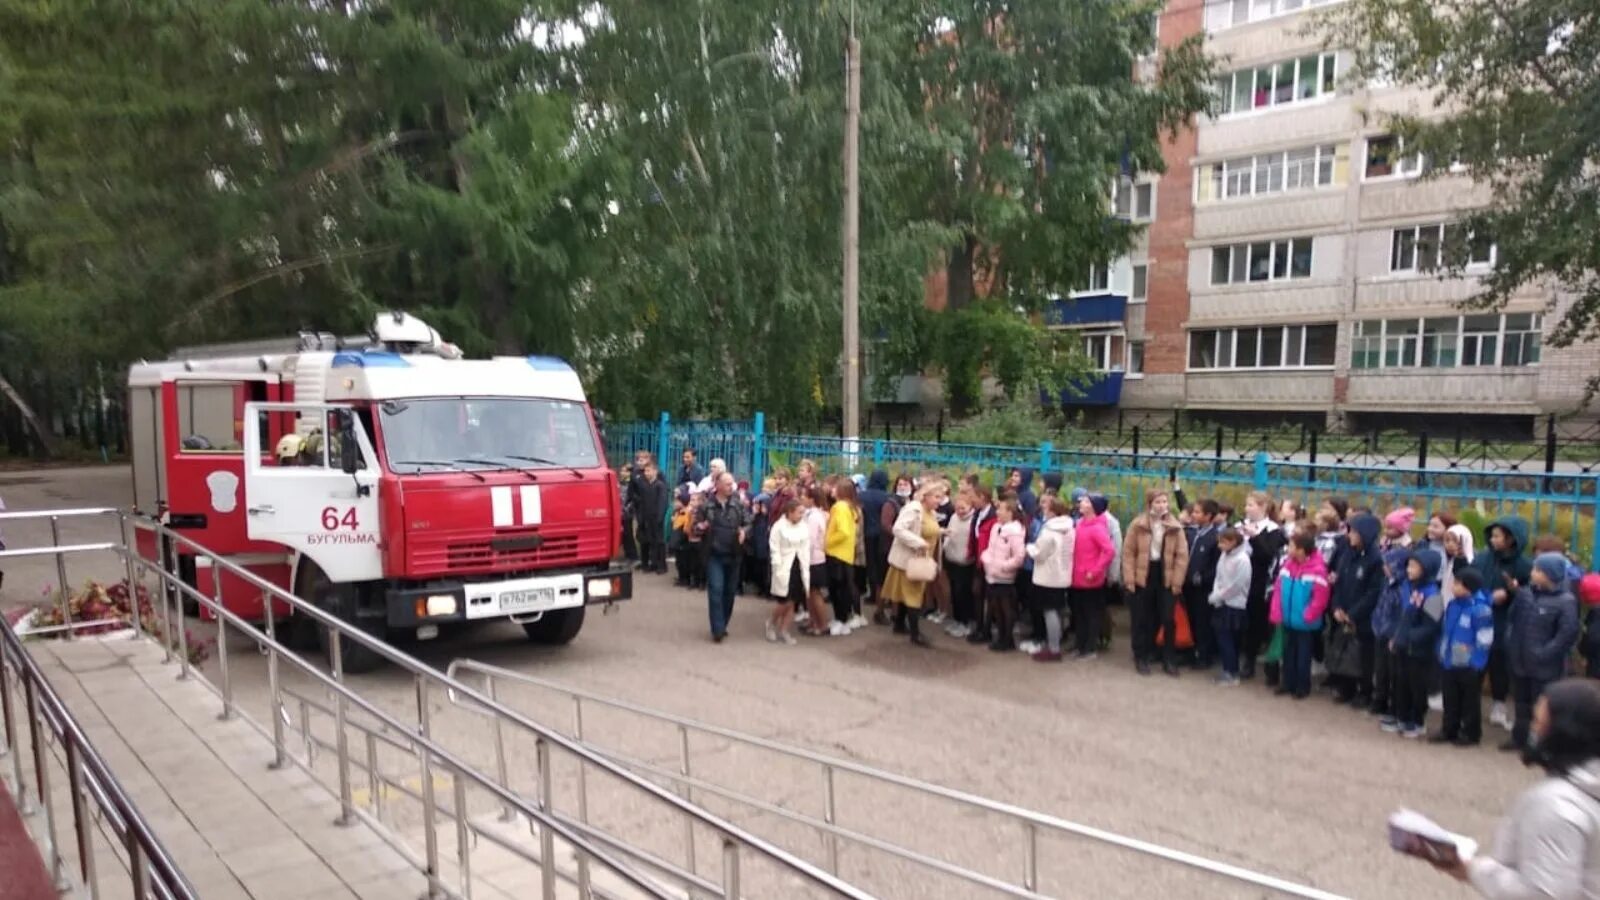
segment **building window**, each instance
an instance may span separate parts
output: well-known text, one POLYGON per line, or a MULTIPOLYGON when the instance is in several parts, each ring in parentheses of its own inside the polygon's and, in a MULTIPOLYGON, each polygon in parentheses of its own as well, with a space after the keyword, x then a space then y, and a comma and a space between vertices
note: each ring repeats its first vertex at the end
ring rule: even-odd
POLYGON ((1339 0, 1207 0, 1205 7, 1206 30, 1213 32, 1281 15, 1285 15, 1334 2, 1339 0))
POLYGON ((1195 201, 1202 203, 1222 199, 1304 191, 1346 182, 1348 166, 1348 145, 1326 144, 1199 165, 1195 182, 1195 201))
POLYGON ((1132 265, 1132 277, 1130 297, 1130 302, 1141 302, 1147 300, 1148 282, 1148 275, 1147 264, 1140 263, 1132 265))
POLYGON ((1140 222, 1148 222, 1154 220, 1154 198, 1155 184, 1151 181, 1134 181, 1124 178, 1117 182, 1114 200, 1114 209, 1117 216, 1140 222))
POLYGON ((1486 237, 1470 233, 1463 234, 1460 224, 1427 224, 1396 229, 1392 232, 1390 272, 1395 273, 1426 273, 1458 263, 1469 270, 1480 270, 1492 267, 1496 254, 1495 243, 1486 237))
POLYGON ((1141 341, 1129 341, 1128 346, 1128 356, 1127 375, 1132 376, 1142 376, 1144 372, 1144 359, 1145 343, 1141 341))
POLYGON ((1409 178, 1422 174, 1425 168, 1425 158, 1420 154, 1406 154, 1403 139, 1396 136, 1387 135, 1368 138, 1365 168, 1365 178, 1369 180, 1392 177, 1409 178))
POLYGON ((1197 330, 1190 333, 1189 369, 1193 370, 1326 368, 1333 365, 1337 331, 1337 325, 1327 324, 1250 327, 1246 328, 1197 330))
POLYGON ((1542 332, 1542 316, 1532 313, 1517 314, 1452 316, 1415 319, 1367 320, 1355 323, 1351 342, 1351 369, 1370 370, 1382 368, 1445 368, 1494 366, 1523 367, 1535 365, 1539 361, 1542 332))
POLYGON ((1267 282, 1311 277, 1314 239, 1308 237, 1212 247, 1212 285, 1267 282))
POLYGON ((1274 64, 1234 72, 1223 76, 1216 82, 1215 89, 1219 103, 1218 116, 1224 116, 1305 102, 1333 95, 1336 83, 1336 55, 1330 52, 1289 59, 1274 64))
POLYGON ((1076 293, 1090 294, 1095 293, 1107 293, 1110 288, 1110 272, 1108 266, 1098 265, 1092 265, 1089 271, 1086 283, 1078 289, 1076 293))
POLYGON ((1118 333, 1090 333, 1083 335, 1083 350, 1090 363, 1092 369, 1098 371, 1123 371, 1125 335, 1118 333))

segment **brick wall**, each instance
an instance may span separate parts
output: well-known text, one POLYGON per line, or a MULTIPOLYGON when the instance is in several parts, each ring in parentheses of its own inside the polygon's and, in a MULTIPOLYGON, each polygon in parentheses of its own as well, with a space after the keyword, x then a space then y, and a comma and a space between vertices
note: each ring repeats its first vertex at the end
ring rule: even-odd
MULTIPOLYGON (((1188 256, 1187 242, 1193 234, 1192 163, 1197 147, 1197 132, 1191 126, 1163 142, 1162 155, 1167 169, 1157 187, 1156 216, 1148 231, 1148 298, 1145 316, 1145 371, 1152 375, 1181 375, 1185 368, 1187 349, 1183 326, 1189 317, 1188 256)), ((1160 20, 1160 43, 1171 47, 1204 29, 1204 5, 1186 0, 1169 0, 1160 20)))

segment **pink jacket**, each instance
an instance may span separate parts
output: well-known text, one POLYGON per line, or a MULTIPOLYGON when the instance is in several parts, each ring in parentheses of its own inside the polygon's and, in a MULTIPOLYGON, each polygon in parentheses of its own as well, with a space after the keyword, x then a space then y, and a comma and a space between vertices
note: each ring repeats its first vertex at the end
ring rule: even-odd
POLYGON ((986 582, 993 584, 1013 584, 1025 558, 1025 531, 1020 521, 1013 521, 995 528, 988 547, 982 557, 986 582))
POLYGON ((1073 550, 1073 586, 1079 588, 1097 588, 1105 585, 1108 571, 1116 555, 1116 549, 1112 544, 1104 513, 1083 518, 1078 522, 1073 550))
POLYGON ((1327 608, 1331 592, 1327 577, 1328 572, 1319 552, 1312 552, 1304 562, 1297 562, 1290 558, 1285 559, 1271 594, 1269 620, 1274 625, 1286 624, 1290 628, 1300 631, 1313 631, 1321 629, 1323 615, 1327 608), (1285 622, 1286 607, 1291 621, 1285 622))

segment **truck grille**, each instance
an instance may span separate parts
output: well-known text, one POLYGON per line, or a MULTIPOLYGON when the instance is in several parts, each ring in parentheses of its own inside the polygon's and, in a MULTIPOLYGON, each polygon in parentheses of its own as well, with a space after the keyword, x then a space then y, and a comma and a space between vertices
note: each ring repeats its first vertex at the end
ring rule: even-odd
POLYGON ((604 558, 607 550, 604 530, 592 534, 542 534, 533 530, 501 532, 472 537, 455 537, 432 541, 413 540, 410 569, 412 576, 518 571, 566 566, 604 558), (537 536, 537 547, 531 539, 537 536))

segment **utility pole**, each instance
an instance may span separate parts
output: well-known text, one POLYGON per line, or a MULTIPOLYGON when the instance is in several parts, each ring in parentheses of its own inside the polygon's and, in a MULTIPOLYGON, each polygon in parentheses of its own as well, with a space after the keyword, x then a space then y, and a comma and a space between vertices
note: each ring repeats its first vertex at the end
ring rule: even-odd
POLYGON ((859 320, 859 146, 861 69, 860 46, 855 33, 855 5, 852 1, 846 49, 846 98, 843 161, 844 178, 843 255, 843 435, 846 441, 860 436, 860 397, 861 381, 859 320))

